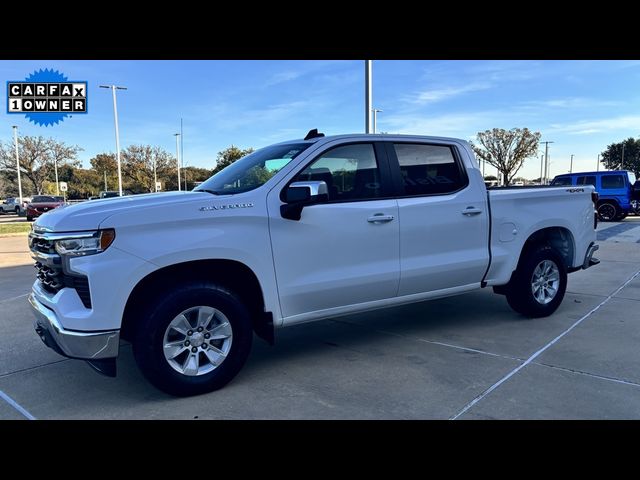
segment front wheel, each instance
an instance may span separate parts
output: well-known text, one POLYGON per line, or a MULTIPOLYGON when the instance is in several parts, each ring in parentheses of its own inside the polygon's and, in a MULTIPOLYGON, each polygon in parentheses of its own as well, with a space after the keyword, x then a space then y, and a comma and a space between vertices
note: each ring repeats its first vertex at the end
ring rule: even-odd
POLYGON ((566 290, 567 282, 567 274, 563 259, 554 249, 548 246, 541 246, 530 251, 522 261, 515 272, 507 290, 507 300, 512 309, 519 313, 532 318, 545 317, 553 314, 562 301, 566 290))
POLYGON ((144 376, 156 387, 172 395, 185 396, 201 394, 221 388, 234 378, 244 364, 250 351, 253 333, 249 312, 236 295, 222 286, 208 283, 193 283, 172 291, 165 292, 149 299, 148 304, 149 312, 142 318, 137 326, 133 342, 134 357, 144 376))

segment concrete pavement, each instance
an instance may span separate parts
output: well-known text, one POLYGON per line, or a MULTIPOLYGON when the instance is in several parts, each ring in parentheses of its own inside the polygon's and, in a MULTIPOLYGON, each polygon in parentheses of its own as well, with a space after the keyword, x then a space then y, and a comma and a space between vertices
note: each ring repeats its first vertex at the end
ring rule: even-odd
MULTIPOLYGON (((35 418, 124 419, 267 419, 326 419, 337 418, 372 419, 560 419, 569 418, 606 419, 640 418, 640 259, 640 246, 633 235, 640 234, 640 218, 631 217, 620 223, 599 225, 601 265, 570 275, 567 296, 558 311, 550 318, 529 320, 512 313, 504 298, 485 290, 461 296, 293 327, 277 333, 277 344, 271 348, 256 338, 248 364, 233 382, 219 392, 183 399, 169 397, 150 386, 136 368, 129 344, 122 347, 117 379, 105 378, 93 372, 84 362, 64 359, 45 347, 35 334, 25 296, 33 280, 33 267, 26 251, 26 239, 0 238, 0 391, 35 418)), ((0 397, 0 419, 26 418, 12 403, 0 397)))

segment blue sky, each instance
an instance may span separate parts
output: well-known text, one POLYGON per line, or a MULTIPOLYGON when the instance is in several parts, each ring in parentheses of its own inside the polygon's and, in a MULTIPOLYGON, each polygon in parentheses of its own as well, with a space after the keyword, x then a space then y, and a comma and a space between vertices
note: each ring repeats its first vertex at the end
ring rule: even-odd
MULTIPOLYGON (((184 159, 186 164, 212 168, 217 152, 231 144, 255 148, 279 141, 303 137, 312 127, 329 135, 364 131, 363 61, 0 61, 3 98, 6 103, 6 80, 22 80, 38 68, 55 68, 73 80, 88 80, 89 114, 66 119, 60 124, 47 127, 32 124, 21 115, 8 115, 4 106, 0 127, 0 141, 11 141, 11 125, 17 124, 21 135, 47 135, 85 148, 80 157, 86 165, 94 154, 115 151, 111 91, 97 88, 99 84, 121 84, 129 88, 117 94, 122 147, 132 144, 153 144, 175 153, 175 137, 182 116, 184 124, 184 159)), ((544 140, 550 140, 551 176, 569 171, 570 154, 574 154, 574 171, 595 170, 597 155, 610 143, 640 134, 640 61, 377 61, 373 62, 373 105, 384 111, 378 114, 378 131, 471 138, 479 131, 492 128, 527 127, 541 132, 544 140)), ((520 173, 529 179, 540 176, 540 157, 526 161, 520 173)), ((487 174, 495 173, 493 167, 487 167, 487 174)))

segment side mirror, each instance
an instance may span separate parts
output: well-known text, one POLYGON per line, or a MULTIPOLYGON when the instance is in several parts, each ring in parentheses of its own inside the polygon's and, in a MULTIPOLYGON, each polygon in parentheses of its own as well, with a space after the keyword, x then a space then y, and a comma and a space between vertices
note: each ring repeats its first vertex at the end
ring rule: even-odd
POLYGON ((288 219, 298 221, 300 220, 303 207, 321 203, 328 202, 328 188, 325 181, 306 181, 304 182, 295 182, 289 185, 285 193, 284 197, 285 204, 281 206, 281 217, 288 219))

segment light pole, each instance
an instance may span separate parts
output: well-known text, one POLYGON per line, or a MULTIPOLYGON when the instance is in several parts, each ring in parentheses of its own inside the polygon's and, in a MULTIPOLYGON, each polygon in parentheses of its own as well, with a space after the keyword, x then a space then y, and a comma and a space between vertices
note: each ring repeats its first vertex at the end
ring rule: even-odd
POLYGON ((187 173, 186 169, 183 164, 184 173, 183 171, 184 182, 184 190, 187 191, 188 191, 187 184, 187 173))
POLYGON ((110 88, 112 91, 113 100, 114 116, 115 127, 116 143, 116 152, 118 171, 119 196, 123 196, 122 185, 121 162, 120 148, 119 135, 118 116, 117 111, 116 90, 127 90, 127 88, 125 87, 113 85, 100 85, 100 88, 110 88))
POLYGON ((540 185, 543 185, 543 167, 544 155, 541 155, 540 160, 541 164, 540 175, 540 185))
POLYGON ((180 167, 179 146, 179 141, 180 133, 175 133, 174 135, 176 138, 176 157, 177 161, 178 177, 178 191, 181 191, 181 182, 180 167))
POLYGON ((373 115, 373 133, 375 134, 377 130, 376 131, 377 123, 377 113, 382 112, 384 112, 380 109, 372 109, 373 115))
POLYGON ((597 173, 599 171, 600 155, 599 153, 597 156, 597 171, 596 169, 597 173))
POLYGON ((16 158, 17 174, 18 181, 19 197, 19 209, 22 209, 22 201, 23 203, 22 197, 21 174, 20 169, 19 156, 18 143, 17 130, 18 126, 12 126, 14 133, 15 154, 16 158))
POLYGON ((574 155, 572 154, 571 153, 570 165, 570 169, 569 173, 572 173, 572 168, 574 155))
MULTIPOLYGON (((182 168, 184 169, 185 164, 184 159, 184 145, 183 124, 183 120, 181 117, 180 122, 180 155, 182 168)), ((183 173, 185 178, 185 191, 187 191, 186 174, 186 169, 183 173)))
POLYGON ((545 152, 544 156, 545 160, 544 169, 544 173, 545 185, 548 184, 549 169, 548 154, 548 145, 551 143, 555 143, 552 141, 547 141, 543 142, 539 142, 545 144, 545 152))
POLYGON ((372 60, 365 60, 365 133, 371 133, 371 123, 372 101, 372 60))
POLYGON ((621 163, 620 170, 623 170, 624 168, 624 157, 625 145, 623 142, 622 146, 622 150, 621 163))
POLYGON ((59 184, 58 175, 57 162, 57 158, 54 157, 54 169, 55 173, 56 191, 56 195, 59 196, 59 184))
POLYGON ((156 157, 155 155, 153 161, 154 179, 154 187, 156 194, 158 191, 157 181, 156 164, 156 157))

